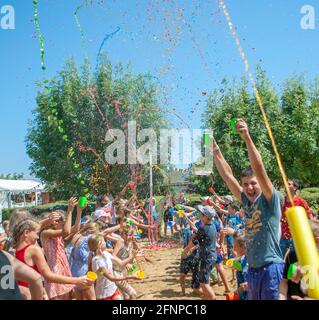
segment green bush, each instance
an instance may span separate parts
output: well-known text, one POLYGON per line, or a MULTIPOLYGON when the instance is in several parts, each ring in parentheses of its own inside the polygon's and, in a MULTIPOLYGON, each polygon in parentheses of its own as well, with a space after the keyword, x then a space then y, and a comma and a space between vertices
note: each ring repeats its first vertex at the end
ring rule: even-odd
POLYGON ((187 204, 192 207, 194 207, 200 204, 201 202, 201 198, 200 200, 201 196, 198 194, 189 194, 185 197, 188 199, 188 203, 187 204))
POLYGON ((36 216, 40 216, 43 212, 56 210, 59 209, 66 210, 67 206, 67 202, 65 201, 61 201, 59 202, 51 203, 39 206, 30 206, 14 208, 6 208, 2 210, 2 220, 9 220, 10 216, 13 211, 17 209, 20 210, 26 210, 30 212, 32 214, 36 216))
POLYGON ((301 190, 297 195, 303 198, 307 201, 309 205, 313 210, 318 211, 319 207, 319 188, 313 188, 315 187, 310 188, 306 188, 301 190))

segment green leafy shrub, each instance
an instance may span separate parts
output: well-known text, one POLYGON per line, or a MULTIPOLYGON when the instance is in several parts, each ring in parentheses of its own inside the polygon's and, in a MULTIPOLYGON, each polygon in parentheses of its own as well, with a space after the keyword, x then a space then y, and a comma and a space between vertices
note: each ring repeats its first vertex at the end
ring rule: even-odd
POLYGON ((316 211, 318 211, 319 209, 319 188, 311 187, 313 188, 306 188, 301 190, 298 194, 298 195, 306 200, 311 208, 316 211))

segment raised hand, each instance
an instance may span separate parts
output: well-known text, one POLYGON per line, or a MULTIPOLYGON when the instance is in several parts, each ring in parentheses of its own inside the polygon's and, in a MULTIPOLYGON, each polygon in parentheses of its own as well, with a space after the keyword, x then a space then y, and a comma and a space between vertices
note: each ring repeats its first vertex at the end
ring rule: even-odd
POLYGON ((68 201, 68 206, 70 209, 74 209, 75 205, 76 207, 78 203, 78 199, 75 197, 71 197, 68 201))
POLYGON ((240 134, 242 139, 245 140, 248 136, 249 138, 249 132, 247 123, 242 119, 237 119, 235 128, 240 134))

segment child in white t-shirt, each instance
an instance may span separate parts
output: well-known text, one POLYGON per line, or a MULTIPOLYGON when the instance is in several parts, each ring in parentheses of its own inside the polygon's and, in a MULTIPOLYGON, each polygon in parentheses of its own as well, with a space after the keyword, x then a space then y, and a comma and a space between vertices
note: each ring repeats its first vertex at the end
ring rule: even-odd
POLYGON ((92 271, 96 273, 98 276, 95 286, 96 296, 97 300, 123 300, 122 296, 117 287, 116 282, 126 280, 139 280, 141 279, 135 276, 118 277, 114 276, 113 271, 113 262, 114 262, 122 267, 131 262, 132 262, 136 254, 136 252, 125 260, 121 260, 111 254, 105 250, 106 246, 103 237, 96 235, 89 238, 88 244, 90 251, 93 252, 94 256, 92 260, 92 271))

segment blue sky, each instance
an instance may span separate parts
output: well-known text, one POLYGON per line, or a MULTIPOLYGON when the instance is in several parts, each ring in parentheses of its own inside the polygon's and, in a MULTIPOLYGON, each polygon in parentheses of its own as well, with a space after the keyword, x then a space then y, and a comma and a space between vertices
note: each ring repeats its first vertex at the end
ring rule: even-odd
MULTIPOLYGON (((56 74, 61 68, 67 58, 74 57, 79 65, 87 54, 92 65, 95 66, 98 49, 105 35, 114 31, 118 27, 122 28, 117 34, 106 42, 103 51, 107 53, 112 62, 131 62, 133 72, 150 72, 160 78, 169 95, 168 110, 175 110, 191 128, 201 127, 201 114, 204 109, 205 99, 201 93, 218 87, 223 77, 240 77, 244 71, 244 67, 229 31, 222 13, 217 11, 217 0, 114 0, 94 1, 93 5, 80 9, 78 14, 85 36, 85 49, 81 43, 81 35, 74 18, 74 10, 85 1, 77 0, 39 0, 39 19, 44 39, 46 72, 42 72, 39 49, 39 43, 33 21, 33 9, 32 0, 0 0, 0 7, 9 4, 15 8, 15 30, 0 30, 0 99, 1 114, 0 137, 0 173, 22 172, 29 178, 29 166, 31 161, 26 154, 25 139, 29 120, 35 107, 36 81, 56 74)), ((305 73, 310 78, 318 74, 319 34, 319 3, 313 0, 227 0, 228 8, 252 67, 259 62, 275 85, 279 88, 287 77, 295 73, 305 73), (303 30, 300 26, 301 15, 300 10, 304 4, 313 5, 317 13, 315 30, 303 30)), ((174 126, 181 126, 180 119, 170 115, 174 126)))

